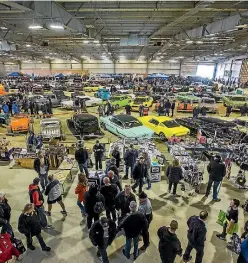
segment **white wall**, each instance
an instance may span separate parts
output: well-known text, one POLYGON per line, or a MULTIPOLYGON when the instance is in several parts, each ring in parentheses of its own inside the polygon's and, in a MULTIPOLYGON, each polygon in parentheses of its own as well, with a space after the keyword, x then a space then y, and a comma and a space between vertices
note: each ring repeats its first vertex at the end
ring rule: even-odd
POLYGON ((233 59, 233 63, 232 64, 232 60, 229 60, 218 63, 217 68, 216 74, 216 78, 223 78, 226 80, 228 80, 229 76, 225 74, 228 72, 230 72, 231 69, 232 71, 231 76, 229 77, 234 78, 239 78, 240 73, 242 64, 242 60, 237 60, 233 59))

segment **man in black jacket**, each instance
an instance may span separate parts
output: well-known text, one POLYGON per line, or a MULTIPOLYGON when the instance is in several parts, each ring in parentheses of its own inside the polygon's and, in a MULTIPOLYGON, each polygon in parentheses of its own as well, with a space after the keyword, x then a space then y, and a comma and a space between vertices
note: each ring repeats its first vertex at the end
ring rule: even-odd
POLYGON ((112 214, 112 218, 115 223, 116 219, 116 215, 115 204, 115 199, 118 193, 117 187, 115 184, 111 184, 110 181, 111 180, 107 177, 106 176, 103 180, 104 185, 101 187, 100 192, 104 197, 105 199, 105 203, 106 215, 108 219, 111 219, 110 214, 112 214))
POLYGON ((207 168, 209 175, 209 179, 207 188, 205 196, 208 197, 209 194, 212 186, 213 184, 213 201, 219 202, 222 199, 218 199, 218 188, 221 182, 225 176, 226 174, 226 169, 225 165, 222 161, 220 156, 218 155, 216 155, 210 162, 207 167, 207 168))
POLYGON ((177 101, 173 100, 173 102, 171 104, 171 117, 175 116, 174 115, 175 103, 177 101))
POLYGON ((133 241, 134 251, 134 261, 139 255, 138 244, 139 240, 139 236, 142 232, 143 237, 143 241, 146 238, 148 230, 148 223, 146 218, 145 215, 140 212, 137 212, 137 205, 135 201, 130 202, 130 214, 125 217, 122 221, 119 226, 119 229, 124 229, 126 237, 126 244, 124 250, 123 248, 123 253, 129 260, 130 256, 130 253, 132 241, 133 241))
POLYGON ((97 169, 98 171, 98 166, 101 170, 102 168, 102 161, 104 150, 104 149, 103 145, 99 143, 99 140, 97 140, 95 145, 93 146, 93 150, 95 158, 96 171, 97 169))
POLYGON ((206 238, 207 228, 206 230, 205 220, 206 222, 208 216, 208 212, 206 211, 201 211, 199 217, 195 216, 192 216, 188 219, 187 224, 189 229, 188 230, 188 236, 187 234, 188 240, 188 244, 184 254, 183 257, 184 262, 189 262, 192 258, 190 254, 193 248, 196 250, 196 258, 195 263, 202 263, 202 261, 204 253, 204 245, 206 238))
POLYGON ((107 248, 113 241, 115 237, 116 233, 116 225, 114 221, 105 217, 102 217, 101 219, 95 222, 92 226, 90 230, 89 237, 93 245, 98 247, 97 255, 98 257, 102 256, 102 262, 105 263, 109 263, 107 252, 107 248))
POLYGON ((87 179, 89 174, 88 169, 88 158, 89 160, 88 151, 82 146, 84 145, 80 144, 78 149, 75 152, 75 158, 78 163, 79 168, 80 172, 81 173, 85 172, 87 179))
POLYGON ((8 203, 8 201, 5 197, 5 193, 1 191, 0 194, 0 227, 2 227, 1 232, 1 234, 8 233, 10 234, 12 238, 14 238, 14 234, 12 228, 12 227, 9 222, 10 222, 11 212, 11 208, 8 203))
POLYGON ((159 238, 159 251, 162 262, 163 263, 174 263, 176 256, 177 255, 182 256, 182 251, 181 244, 175 232, 178 228, 178 222, 174 220, 172 220, 169 227, 164 226, 159 228, 157 234, 159 238))
POLYGON ((144 163, 144 159, 142 155, 139 159, 138 163, 134 167, 132 175, 133 175, 133 179, 136 181, 134 185, 133 184, 132 189, 135 193, 137 191, 135 190, 139 185, 139 193, 143 192, 142 191, 143 186, 144 182, 144 178, 147 178, 148 173, 146 165, 144 163))
POLYGON ((171 108, 171 104, 169 100, 167 98, 167 100, 164 104, 165 113, 165 117, 167 115, 169 117, 170 110, 171 108))

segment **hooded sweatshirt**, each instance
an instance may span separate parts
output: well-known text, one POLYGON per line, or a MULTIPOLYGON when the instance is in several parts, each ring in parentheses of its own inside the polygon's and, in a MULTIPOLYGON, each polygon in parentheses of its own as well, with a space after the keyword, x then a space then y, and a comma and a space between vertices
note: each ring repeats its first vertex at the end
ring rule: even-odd
POLYGON ((29 187, 30 202, 34 204, 34 206, 38 208, 42 206, 44 202, 44 199, 39 187, 39 186, 34 184, 30 184, 29 187))
POLYGON ((177 255, 181 256, 182 252, 181 244, 175 233, 172 233, 170 232, 168 227, 164 226, 160 228, 159 227, 157 234, 159 238, 159 250, 162 261, 162 263, 174 263, 176 256, 177 255))

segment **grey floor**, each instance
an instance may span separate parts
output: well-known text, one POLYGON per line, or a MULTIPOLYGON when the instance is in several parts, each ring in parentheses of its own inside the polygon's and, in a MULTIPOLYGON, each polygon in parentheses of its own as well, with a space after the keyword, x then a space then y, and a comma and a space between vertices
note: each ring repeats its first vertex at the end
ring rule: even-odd
MULTIPOLYGON (((210 214, 207 224, 208 230, 203 263, 229 263, 236 262, 237 258, 233 253, 226 249, 226 243, 216 238, 215 234, 221 230, 221 227, 215 223, 220 209, 227 209, 229 203, 232 198, 238 198, 243 202, 248 198, 248 194, 242 190, 235 189, 229 182, 225 180, 220 191, 220 196, 222 200, 220 203, 212 203, 210 198, 202 202, 203 195, 199 195, 194 197, 189 197, 187 192, 182 196, 173 201, 166 195, 167 185, 166 181, 162 179, 162 182, 153 184, 151 190, 147 191, 148 195, 152 202, 154 214, 154 219, 151 224, 150 230, 151 244, 147 251, 141 255, 135 262, 149 263, 152 262, 161 263, 157 248, 158 243, 157 232, 159 226, 168 225, 173 218, 179 222, 179 228, 177 233, 182 243, 184 250, 187 243, 187 227, 186 222, 188 217, 199 214, 202 209, 208 210, 210 214)), ((88 233, 84 225, 80 226, 81 217, 80 212, 76 204, 76 197, 74 191, 77 181, 74 176, 73 182, 66 184, 67 194, 64 199, 65 204, 69 215, 65 219, 60 213, 60 207, 56 204, 53 209, 51 218, 49 219, 54 228, 43 233, 46 242, 53 250, 49 253, 44 253, 40 249, 35 239, 36 250, 32 251, 28 250, 22 262, 25 263, 36 262, 61 262, 76 263, 80 262, 87 263, 99 262, 95 255, 96 250, 92 245, 88 237, 88 233)), ((17 220, 25 204, 29 202, 28 191, 28 185, 36 175, 34 171, 21 169, 9 169, 9 167, 1 167, 0 178, 1 176, 0 190, 5 191, 7 197, 12 208, 12 215, 11 222, 17 236, 22 238, 25 241, 24 237, 17 232, 17 220)), ((122 236, 116 239, 108 250, 111 263, 120 263, 131 262, 122 255, 121 251, 125 241, 124 237, 122 236)), ((239 212, 240 233, 247 217, 247 216, 241 208, 239 212)), ((233 167, 233 174, 236 174, 238 167, 233 167)), ((203 183, 202 188, 205 189, 206 178, 203 183)), ((181 259, 177 258, 175 263, 179 263, 181 259)), ((182 194, 180 188, 178 194, 182 194)), ((193 259, 195 255, 193 252, 193 259)))

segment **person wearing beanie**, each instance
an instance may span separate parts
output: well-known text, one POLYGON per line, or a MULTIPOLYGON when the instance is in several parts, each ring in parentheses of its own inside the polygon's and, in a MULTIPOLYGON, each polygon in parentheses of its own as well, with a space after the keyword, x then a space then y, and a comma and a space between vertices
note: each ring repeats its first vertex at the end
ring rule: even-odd
POLYGON ((98 248, 97 255, 98 257, 102 257, 102 262, 105 263, 109 263, 107 252, 107 247, 111 245, 116 235, 116 225, 114 221, 105 217, 101 217, 101 219, 96 221, 92 226, 90 230, 89 237, 93 245, 97 247, 98 248))
POLYGON ((89 175, 88 168, 88 163, 89 159, 88 152, 83 146, 83 143, 80 143, 77 150, 75 152, 75 158, 78 163, 79 168, 80 172, 81 173, 85 172, 87 179, 89 175))
POLYGON ((174 220, 172 220, 169 227, 165 226, 159 228, 157 234, 159 238, 159 250, 160 256, 162 263, 174 263, 176 256, 177 255, 182 256, 182 252, 181 243, 178 238, 176 234, 176 230, 178 229, 178 222, 174 220))
POLYGON ((118 146, 116 146, 112 152, 111 156, 112 154, 112 156, 116 161, 116 167, 119 168, 120 167, 120 163, 121 159, 120 152, 118 146))
POLYGON ((44 199, 42 193, 39 188, 40 178, 36 177, 33 181, 33 183, 29 185, 29 191, 30 203, 33 203, 34 205, 34 206, 38 212, 39 217, 40 219, 41 227, 46 228, 44 229, 50 228, 50 225, 48 225, 46 216, 44 208, 44 199))
MULTIPOLYGON (((130 256, 130 253, 132 241, 133 241, 134 251, 134 260, 136 260, 139 255, 139 250, 138 248, 139 236, 141 232, 142 234, 144 242, 147 236, 148 228, 148 223, 146 217, 142 213, 137 211, 137 204, 135 201, 131 201, 129 206, 130 212, 120 223, 118 228, 120 229, 124 229, 124 230, 126 237, 126 242, 125 247, 122 252, 129 260, 130 256)), ((144 248, 147 244, 144 243, 144 248)))
POLYGON ((103 145, 99 143, 99 140, 96 140, 96 144, 93 146, 93 150, 95 159, 95 163, 96 169, 97 171, 99 167, 100 171, 102 168, 102 160, 104 153, 104 149, 103 145))

